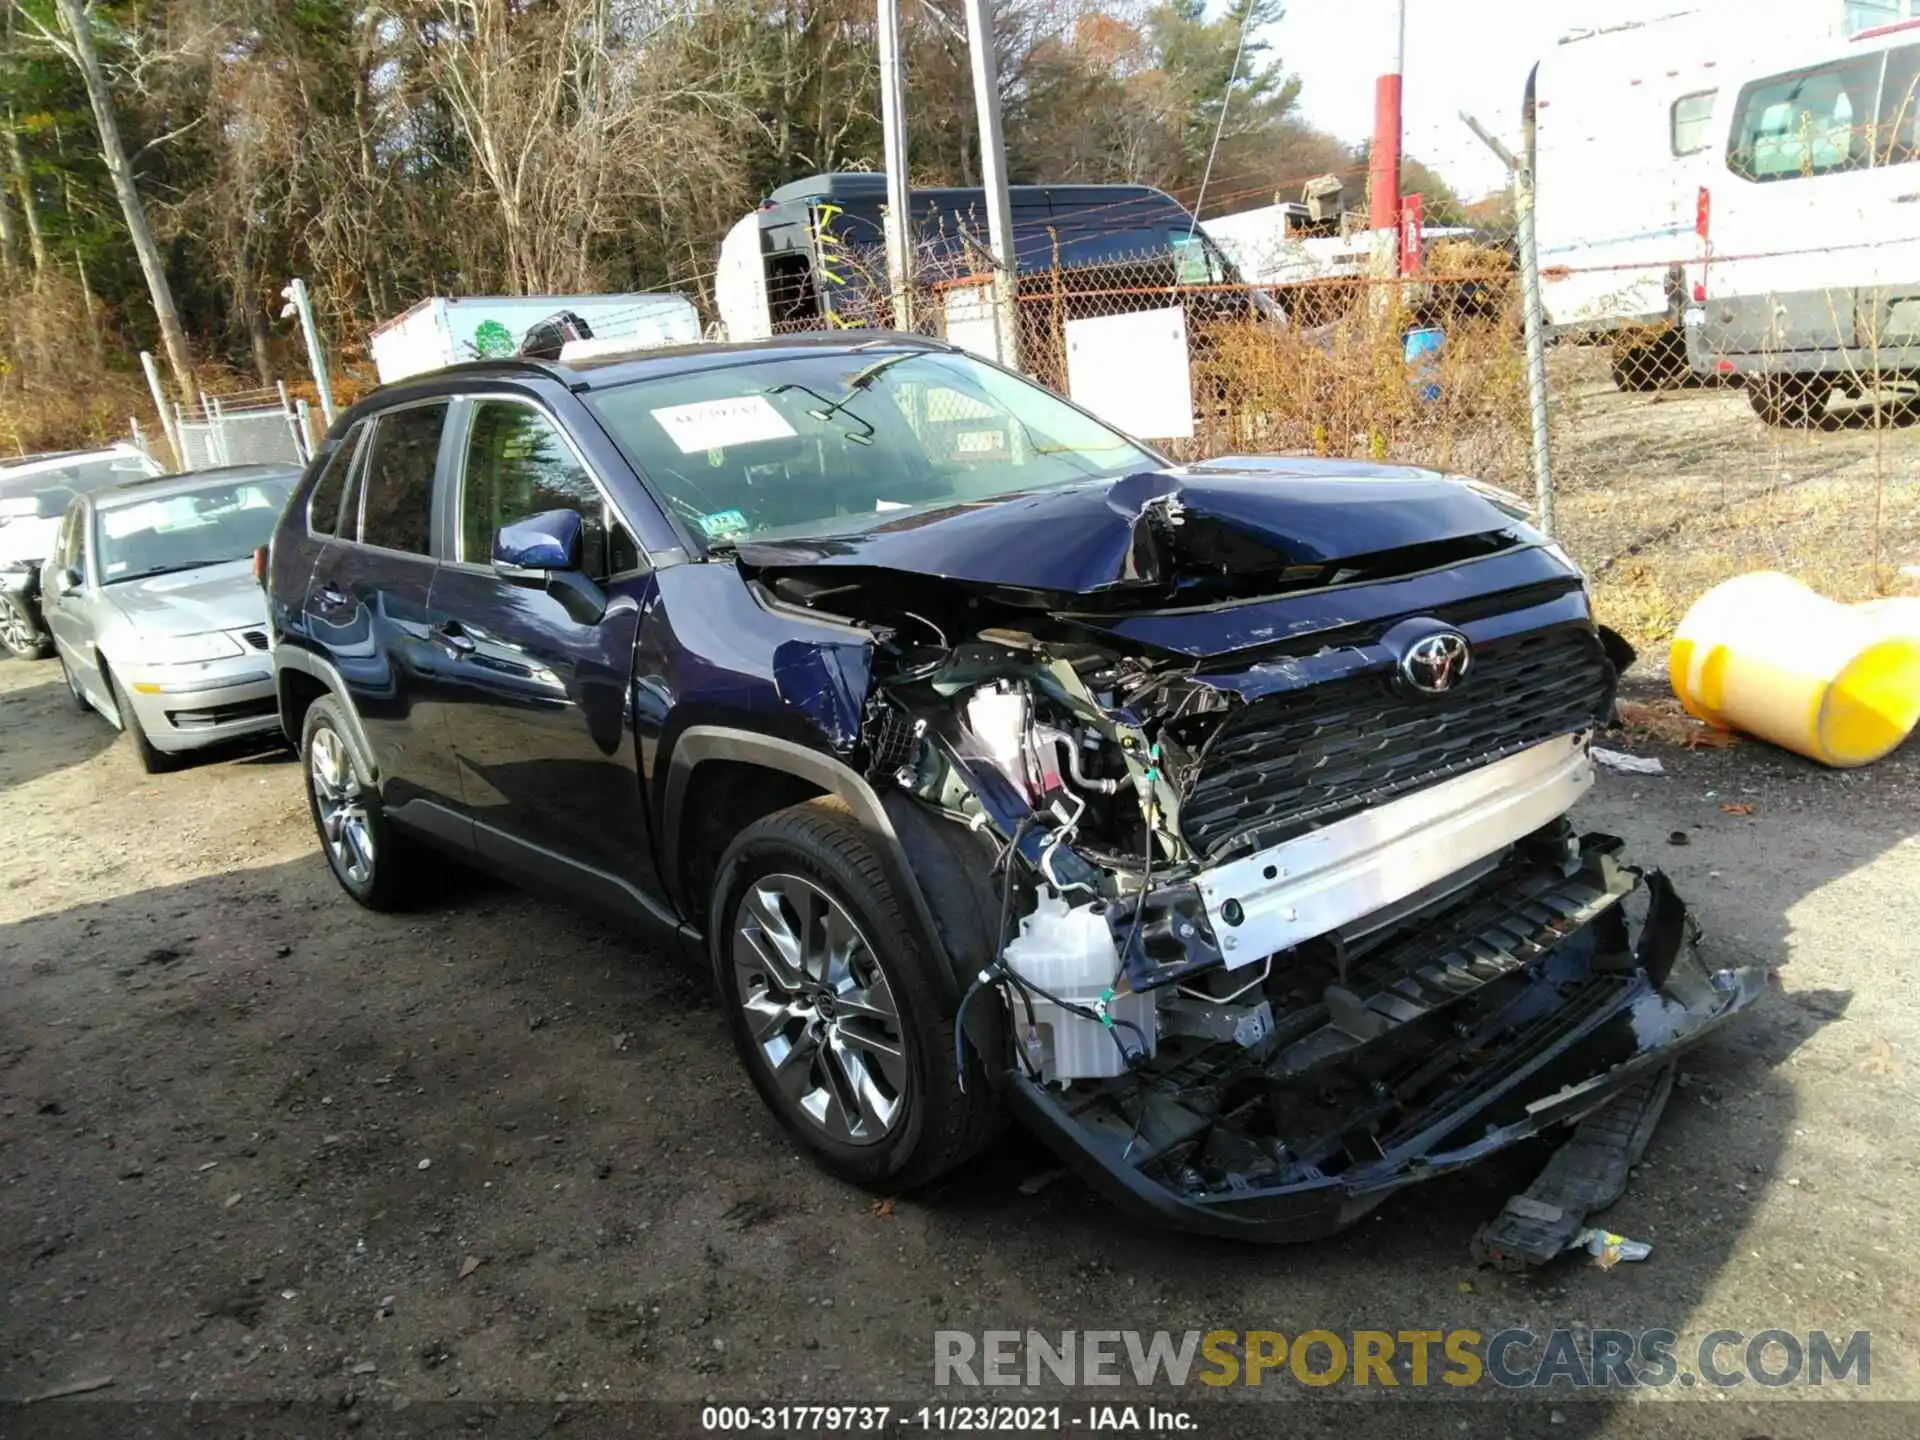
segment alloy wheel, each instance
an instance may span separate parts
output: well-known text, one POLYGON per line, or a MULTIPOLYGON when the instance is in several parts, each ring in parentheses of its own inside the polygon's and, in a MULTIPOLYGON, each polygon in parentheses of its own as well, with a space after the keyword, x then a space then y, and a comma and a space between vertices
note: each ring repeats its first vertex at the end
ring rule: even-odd
POLYGON ((752 1041, 777 1086, 805 1118, 837 1143, 872 1145, 887 1137, 904 1117, 908 1074, 904 1034, 895 1000, 875 952, 848 911, 820 886, 794 874, 774 873, 751 883, 736 910, 732 943, 738 997, 752 1041))
POLYGON ((325 727, 314 730, 310 744, 309 775, 322 837, 338 870, 355 886, 366 886, 372 879, 375 862, 375 847, 362 786, 337 732, 325 727))
POLYGON ((16 603, 9 600, 0 600, 0 642, 9 651, 18 656, 27 656, 34 653, 38 646, 38 637, 27 617, 16 603))

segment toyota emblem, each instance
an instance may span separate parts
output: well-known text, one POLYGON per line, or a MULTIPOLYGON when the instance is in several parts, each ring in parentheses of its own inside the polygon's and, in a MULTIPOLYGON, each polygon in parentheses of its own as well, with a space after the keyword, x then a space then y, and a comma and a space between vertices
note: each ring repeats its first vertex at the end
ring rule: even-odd
POLYGON ((1471 648, 1465 636, 1456 631, 1447 630, 1429 634, 1413 642, 1402 655, 1399 665, 1401 676, 1415 690, 1432 695, 1444 694, 1456 687, 1468 672, 1472 660, 1471 648))

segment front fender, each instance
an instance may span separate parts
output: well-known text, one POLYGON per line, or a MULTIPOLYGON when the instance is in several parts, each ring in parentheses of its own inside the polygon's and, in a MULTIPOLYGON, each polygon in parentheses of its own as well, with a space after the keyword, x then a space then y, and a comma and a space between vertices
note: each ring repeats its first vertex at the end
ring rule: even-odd
POLYGON ((681 914, 698 916, 701 912, 684 889, 681 840, 687 829, 686 799, 694 772, 701 763, 712 760, 745 763, 792 775, 841 800, 858 819, 886 872, 889 884, 913 917, 929 949, 945 961, 936 977, 945 992, 942 998, 950 1009, 958 1000, 952 957, 889 809, 863 776, 836 758, 785 738, 730 727, 697 725, 680 733, 667 761, 660 841, 662 874, 681 914))

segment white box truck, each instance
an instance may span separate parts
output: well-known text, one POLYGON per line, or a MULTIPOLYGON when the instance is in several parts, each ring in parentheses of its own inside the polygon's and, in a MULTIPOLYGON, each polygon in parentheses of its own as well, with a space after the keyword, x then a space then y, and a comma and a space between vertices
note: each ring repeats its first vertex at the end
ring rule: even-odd
POLYGON ((541 329, 541 340, 555 342, 536 352, 558 354, 561 342, 581 343, 590 339, 598 351, 615 341, 635 350, 700 341, 701 327, 697 311, 686 297, 664 293, 631 293, 584 296, 504 296, 430 297, 378 327, 370 336, 370 349, 381 383, 390 383, 409 376, 463 362, 519 354, 530 332, 541 329), (565 315, 583 323, 546 324, 565 315))

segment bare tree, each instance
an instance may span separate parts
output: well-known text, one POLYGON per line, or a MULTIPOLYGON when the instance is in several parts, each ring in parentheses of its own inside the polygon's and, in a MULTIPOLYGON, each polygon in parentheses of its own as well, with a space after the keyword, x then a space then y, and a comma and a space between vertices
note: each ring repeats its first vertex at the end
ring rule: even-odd
POLYGON ((15 190, 21 203, 36 280, 45 275, 48 267, 48 257, 37 202, 19 138, 17 119, 10 111, 5 126, 7 155, 15 190))
POLYGON ((4 188, 0 186, 0 277, 11 277, 16 265, 17 243, 10 205, 6 198, 4 188))
POLYGON ((729 196, 738 188, 738 168, 729 155, 729 134, 750 120, 742 101, 752 57, 705 45, 703 18, 671 2, 615 5, 608 0, 555 0, 534 13, 510 0, 438 0, 424 18, 421 40, 431 76, 470 154, 475 198, 493 213, 510 288, 525 293, 574 291, 589 283, 595 266, 594 244, 651 212, 668 229, 676 206, 707 211, 702 197, 729 196))
POLYGON ((170 367, 183 394, 194 390, 192 355, 121 134, 113 99, 95 46, 88 0, 56 0, 59 19, 58 29, 49 26, 16 0, 15 10, 37 37, 54 47, 80 74, 94 117, 102 160, 110 177, 150 295, 170 367))

